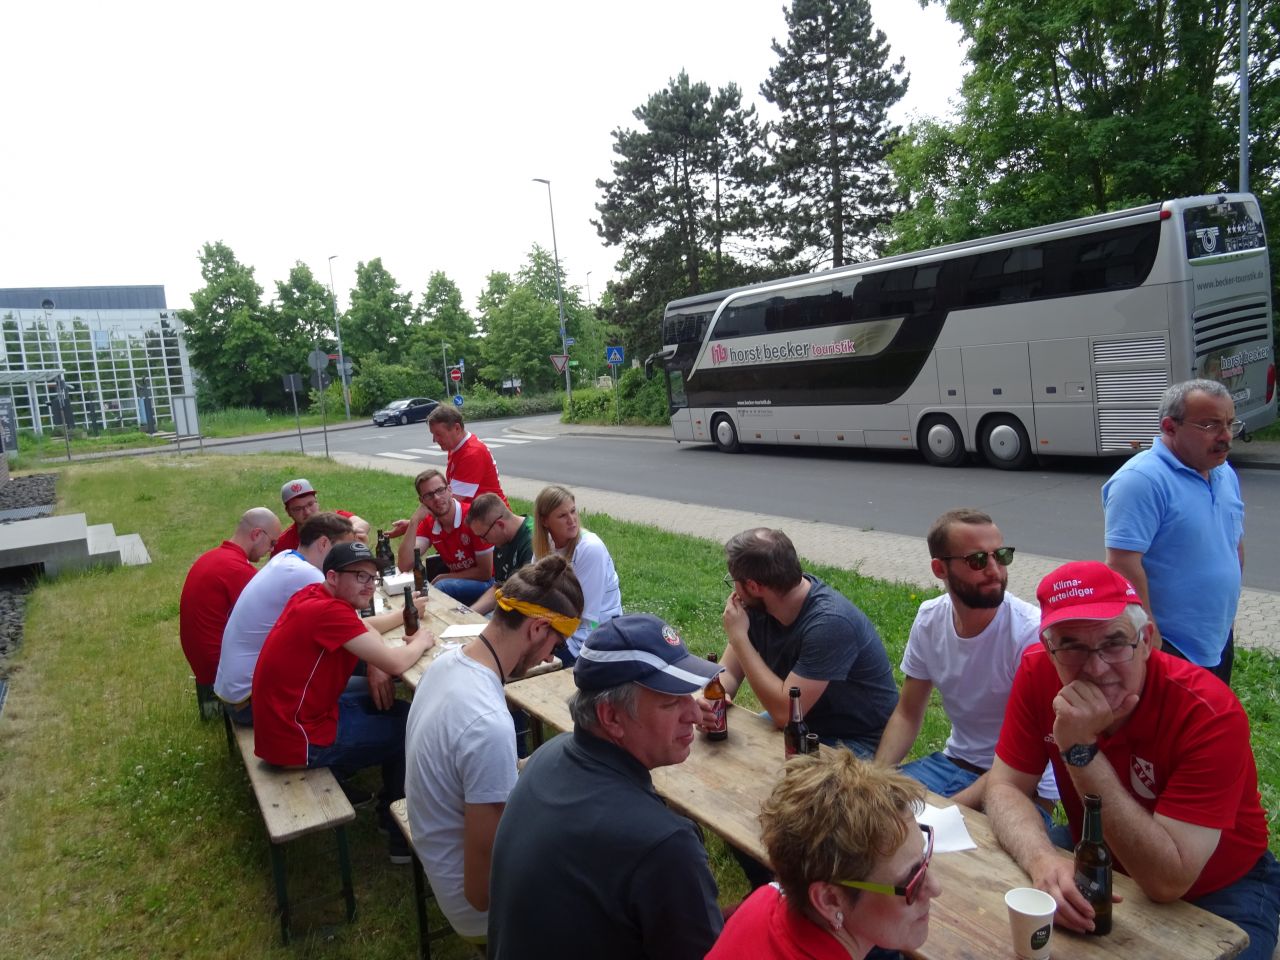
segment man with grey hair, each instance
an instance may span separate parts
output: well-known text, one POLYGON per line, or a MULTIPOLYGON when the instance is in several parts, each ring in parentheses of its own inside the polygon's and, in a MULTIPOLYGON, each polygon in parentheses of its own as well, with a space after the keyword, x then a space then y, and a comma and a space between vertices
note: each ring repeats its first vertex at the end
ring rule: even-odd
POLYGON ((1153 624, 1153 646, 1202 666, 1229 684, 1234 656, 1233 625, 1242 583, 1244 508, 1237 476, 1227 461, 1232 439, 1242 432, 1229 391, 1216 380, 1191 380, 1171 386, 1163 395, 1160 412, 1161 435, 1153 440, 1152 447, 1130 458, 1103 486, 1106 563, 1133 583, 1153 624))
POLYGON ((883 644, 870 620, 845 597, 813 575, 804 573, 792 542, 783 531, 756 527, 734 536, 724 545, 732 590, 724 606, 723 625, 729 642, 720 659, 726 673, 721 682, 731 699, 745 678, 779 730, 789 721, 789 687, 799 687, 801 707, 810 730, 829 743, 841 742, 864 759, 872 759, 897 700, 897 689, 883 644))
POLYGON ((494 841, 490 886, 488 956, 494 960, 555 957, 559 960, 662 957, 666 960, 702 960, 723 927, 715 883, 696 826, 668 808, 654 790, 650 770, 683 762, 689 755, 702 710, 693 698, 721 668, 689 653, 676 631, 654 615, 632 614, 606 621, 589 635, 574 666, 575 696, 571 702, 574 730, 537 749, 510 795, 494 841), (549 910, 544 899, 531 895, 531 885, 554 892, 567 911, 549 910))
POLYGON ((1013 683, 986 791, 986 810, 996 837, 1038 888, 1055 896, 1058 924, 1080 932, 1094 929, 1094 910, 1076 886, 1072 859, 1060 855, 1031 799, 1046 761, 1052 762, 1073 841, 1081 839, 1084 796, 1095 795, 1102 799, 1104 837, 1119 869, 1128 874, 1148 897, 1160 903, 1183 899, 1240 926, 1249 934, 1248 960, 1270 960, 1275 949, 1280 908, 1280 866, 1268 848, 1267 817, 1261 802, 1247 714, 1230 690, 1204 670, 1152 648, 1153 629, 1132 584, 1104 564, 1090 561, 1063 564, 1038 585, 1041 644, 1028 650, 1013 683))

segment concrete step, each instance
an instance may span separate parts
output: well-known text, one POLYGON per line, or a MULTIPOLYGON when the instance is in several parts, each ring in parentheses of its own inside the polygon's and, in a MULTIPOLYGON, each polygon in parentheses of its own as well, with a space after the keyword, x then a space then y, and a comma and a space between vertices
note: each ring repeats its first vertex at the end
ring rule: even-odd
POLYGON ((118 566, 121 562, 121 553, 113 525, 109 523, 88 526, 86 539, 88 550, 89 563, 95 565, 118 566))
POLYGON ((43 565, 46 575, 55 576, 63 569, 81 569, 88 563, 88 530, 85 514, 72 514, 24 520, 4 525, 4 535, 0 540, 0 568, 43 565))
POLYGON ((121 561, 124 565, 131 566, 150 564, 151 559, 140 535, 136 534, 119 534, 117 538, 119 546, 121 561))

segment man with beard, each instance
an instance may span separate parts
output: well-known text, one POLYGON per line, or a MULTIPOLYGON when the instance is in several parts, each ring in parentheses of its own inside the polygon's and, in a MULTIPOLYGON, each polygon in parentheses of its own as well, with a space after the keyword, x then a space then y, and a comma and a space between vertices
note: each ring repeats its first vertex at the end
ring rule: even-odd
POLYGON ((583 593, 571 566, 555 554, 514 572, 496 591, 496 611, 482 633, 462 647, 442 654, 424 675, 410 710, 407 731, 406 797, 414 845, 440 907, 455 932, 473 944, 483 944, 486 938, 490 867, 495 833, 517 776, 516 739, 502 686, 552 657, 552 648, 576 630, 583 606, 583 593))
POLYGON ((734 536, 724 545, 732 591, 725 604, 723 621, 728 643, 720 661, 725 670, 721 682, 732 699, 744 677, 779 730, 789 722, 791 687, 799 687, 801 707, 809 730, 828 743, 841 742, 865 760, 873 756, 898 696, 886 650, 869 618, 846 598, 816 577, 803 572, 793 544, 783 531, 757 527, 734 536))
MULTIPOLYGON (((912 626, 901 663, 904 679, 897 705, 885 729, 874 759, 882 764, 900 764, 919 735, 932 689, 936 686, 953 729, 943 750, 906 764, 901 770, 937 793, 979 810, 983 807, 985 789, 1013 680, 1025 648, 1039 642, 1039 610, 1007 592, 1007 566, 1013 561, 1014 547, 1007 546, 989 514, 963 507, 943 513, 926 534, 932 573, 946 586, 946 595, 923 602, 912 626)), ((1059 797, 1050 767, 1038 785, 1039 803, 1048 812, 1059 797)))
POLYGON ((1132 457, 1102 487, 1107 565, 1131 581, 1153 623, 1153 648, 1196 663, 1229 684, 1234 656, 1233 627, 1242 581, 1244 508, 1237 476, 1227 461, 1232 439, 1242 432, 1230 391, 1216 380, 1191 380, 1170 386, 1161 399, 1160 434, 1149 449, 1132 457))

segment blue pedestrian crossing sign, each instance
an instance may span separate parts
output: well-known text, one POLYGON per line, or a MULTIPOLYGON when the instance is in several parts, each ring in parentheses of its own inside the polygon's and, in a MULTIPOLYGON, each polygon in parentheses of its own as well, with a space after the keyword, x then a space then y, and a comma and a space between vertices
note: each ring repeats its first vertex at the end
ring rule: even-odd
POLYGON ((605 356, 606 362, 610 365, 621 365, 624 361, 624 348, 621 346, 608 346, 605 351, 605 356))

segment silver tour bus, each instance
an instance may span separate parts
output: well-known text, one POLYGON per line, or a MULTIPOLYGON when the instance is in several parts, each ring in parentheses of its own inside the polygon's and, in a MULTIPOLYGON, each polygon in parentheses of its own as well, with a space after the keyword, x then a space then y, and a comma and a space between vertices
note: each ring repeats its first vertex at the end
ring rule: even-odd
POLYGON ((1146 447, 1158 433, 1157 403, 1167 385, 1194 377, 1217 379, 1230 388, 1247 435, 1276 419, 1276 386, 1268 258, 1261 214, 1252 194, 1226 194, 1173 200, 761 284, 671 301, 662 319, 662 350, 652 358, 664 372, 675 439, 711 443, 730 453, 749 443, 916 449, 932 464, 952 467, 974 452, 999 469, 1023 468, 1038 455, 1110 456, 1146 447))

